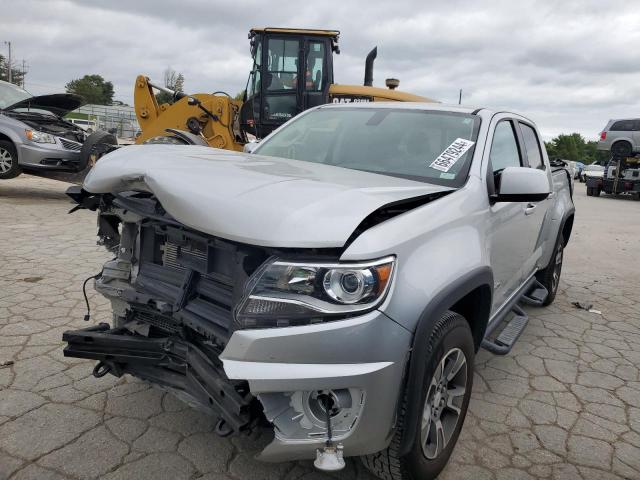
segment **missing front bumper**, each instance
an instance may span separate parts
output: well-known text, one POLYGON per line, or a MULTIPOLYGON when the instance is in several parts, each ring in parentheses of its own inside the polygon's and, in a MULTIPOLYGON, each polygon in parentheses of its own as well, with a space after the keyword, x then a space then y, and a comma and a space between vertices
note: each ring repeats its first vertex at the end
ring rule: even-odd
POLYGON ((196 340, 190 342, 175 336, 152 338, 134 334, 124 328, 112 328, 107 324, 103 323, 96 326, 84 329, 64 332, 62 340, 68 343, 64 351, 64 356, 96 360, 102 363, 93 373, 101 376, 107 372, 119 377, 124 373, 128 373, 173 391, 178 396, 194 406, 220 418, 225 422, 227 427, 236 432, 248 428, 256 417, 253 407, 255 403, 246 382, 229 380, 217 358, 220 352, 213 347, 196 340))

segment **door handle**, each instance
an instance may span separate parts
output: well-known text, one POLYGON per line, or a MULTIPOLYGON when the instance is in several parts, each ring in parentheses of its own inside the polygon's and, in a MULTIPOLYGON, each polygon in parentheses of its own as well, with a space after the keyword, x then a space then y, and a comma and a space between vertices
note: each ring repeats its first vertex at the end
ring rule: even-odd
POLYGON ((533 213, 534 213, 535 209, 536 209, 537 205, 532 203, 528 203, 524 210, 525 215, 529 215, 533 213))

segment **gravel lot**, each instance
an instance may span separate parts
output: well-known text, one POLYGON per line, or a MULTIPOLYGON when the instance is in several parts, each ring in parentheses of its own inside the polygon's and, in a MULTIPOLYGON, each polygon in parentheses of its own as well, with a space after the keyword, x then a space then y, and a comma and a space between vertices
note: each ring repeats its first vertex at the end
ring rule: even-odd
MULTIPOLYGON (((67 328, 83 326, 82 280, 100 269, 107 253, 95 244, 95 214, 81 211, 69 216, 64 183, 24 175, 14 180, 0 182, 0 331, 0 361, 13 360, 15 364, 0 370, 0 478, 20 479, 103 478, 170 479, 187 478, 226 479, 372 479, 358 462, 350 460, 346 470, 332 476, 313 471, 311 463, 261 464, 252 457, 269 440, 266 431, 224 440, 212 433, 213 420, 186 407, 172 397, 131 378, 96 380, 90 375, 93 363, 62 357, 61 333, 67 328)), ((456 450, 442 479, 520 479, 533 478, 640 479, 640 202, 624 199, 585 197, 584 184, 576 184, 577 217, 570 245, 566 251, 562 286, 555 304, 545 309, 529 309, 532 321, 511 354, 500 358, 482 351, 477 358, 473 401, 456 450), (592 303, 603 315, 577 310, 570 303, 577 300, 592 303)), ((110 320, 107 303, 91 291, 94 320, 110 320)))

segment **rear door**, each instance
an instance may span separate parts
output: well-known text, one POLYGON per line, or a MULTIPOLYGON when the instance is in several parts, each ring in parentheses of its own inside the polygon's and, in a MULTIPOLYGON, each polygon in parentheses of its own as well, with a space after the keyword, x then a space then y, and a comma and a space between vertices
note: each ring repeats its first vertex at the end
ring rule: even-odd
MULTIPOLYGON (((498 202, 490 204, 490 224, 488 229, 490 242, 490 259, 494 276, 494 291, 492 312, 502 305, 521 285, 523 273, 523 267, 531 253, 531 245, 528 239, 530 222, 525 213, 525 204, 521 202, 498 202)), ((491 138, 487 179, 489 192, 493 192, 499 183, 502 170, 507 167, 520 167, 524 165, 522 146, 518 140, 516 120, 506 117, 498 117, 493 129, 489 134, 491 138)))
MULTIPOLYGON (((528 244, 528 252, 527 257, 523 259, 523 282, 535 272, 538 263, 549 241, 553 242, 556 239, 549 239, 542 235, 544 222, 549 211, 549 206, 553 200, 554 193, 542 201, 534 202, 524 202, 524 208, 526 235, 522 239, 528 244)), ((550 179, 550 174, 542 153, 542 146, 536 130, 532 125, 522 121, 517 122, 524 154, 524 166, 545 171, 550 179)))

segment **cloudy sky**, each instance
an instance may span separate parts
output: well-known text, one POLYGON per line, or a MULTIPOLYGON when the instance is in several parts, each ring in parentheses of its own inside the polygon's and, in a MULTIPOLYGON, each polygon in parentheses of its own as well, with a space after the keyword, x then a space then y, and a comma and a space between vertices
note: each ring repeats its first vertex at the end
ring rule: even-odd
POLYGON ((99 2, 74 0, 0 0, 0 47, 6 56, 4 41, 11 40, 15 60, 29 64, 26 88, 36 94, 62 91, 67 81, 96 72, 115 84, 115 98, 131 104, 134 79, 139 72, 159 81, 167 65, 186 76, 185 91, 192 93, 225 90, 233 95, 244 88, 251 64, 246 32, 253 26, 284 26, 341 30, 341 53, 335 60, 335 82, 358 84, 362 83, 365 56, 372 47, 378 45, 373 84, 382 86, 387 76, 401 79, 401 89, 451 103, 457 102, 459 89, 463 88, 463 104, 514 109, 535 120, 547 139, 559 133, 579 132, 593 140, 609 118, 640 115, 640 11, 635 1, 598 0, 530 1, 421 0, 408 1, 348 0, 335 1, 178 0, 103 0, 99 2))

